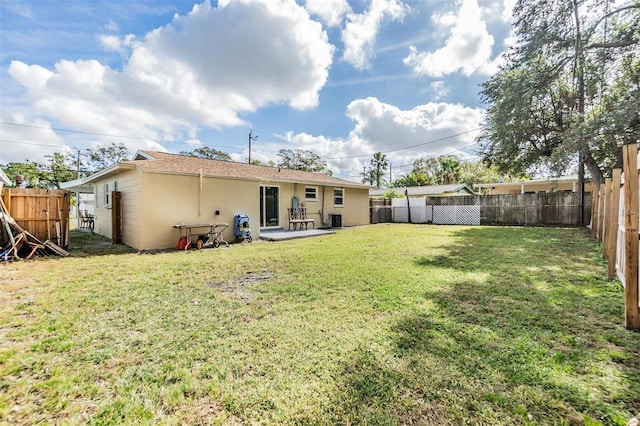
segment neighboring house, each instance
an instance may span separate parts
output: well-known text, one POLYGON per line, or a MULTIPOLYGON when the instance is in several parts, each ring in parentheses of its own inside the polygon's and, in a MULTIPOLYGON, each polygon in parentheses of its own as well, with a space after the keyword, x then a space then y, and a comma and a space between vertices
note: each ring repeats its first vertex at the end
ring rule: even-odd
POLYGON ((11 181, 2 170, 1 168, 0 171, 0 189, 3 185, 5 186, 9 186, 13 183, 11 181))
MULTIPOLYGON (((516 194, 534 193, 541 192, 557 192, 564 191, 577 192, 579 187, 577 176, 565 176, 552 179, 540 179, 521 182, 477 184, 473 186, 476 188, 488 190, 489 195, 516 194)), ((592 192, 594 187, 593 183, 589 182, 585 184, 585 192, 592 192)))
POLYGON ((424 196, 433 197, 444 197, 466 195, 474 195, 474 191, 465 184, 451 184, 447 185, 441 185, 419 186, 400 188, 370 188, 369 193, 370 197, 375 198, 383 197, 387 193, 391 191, 404 196, 406 190, 408 197, 420 197, 424 196))
MULTIPOLYGON (((228 241, 234 241, 233 221, 236 214, 248 215, 254 239, 258 238, 261 230, 288 226, 288 208, 295 206, 305 207, 309 218, 315 219, 316 227, 365 225, 369 223, 368 186, 321 174, 287 169, 148 151, 138 151, 133 160, 118 163, 82 180, 81 185, 92 185, 95 201, 95 232, 108 237, 118 230, 121 234, 123 243, 139 250, 159 249, 177 246, 180 231, 171 226, 177 224, 229 223, 229 227, 222 236, 228 241), (119 193, 121 208, 118 212, 113 210, 112 190, 119 193)), ((70 190, 74 191, 74 186, 66 186, 70 190)))

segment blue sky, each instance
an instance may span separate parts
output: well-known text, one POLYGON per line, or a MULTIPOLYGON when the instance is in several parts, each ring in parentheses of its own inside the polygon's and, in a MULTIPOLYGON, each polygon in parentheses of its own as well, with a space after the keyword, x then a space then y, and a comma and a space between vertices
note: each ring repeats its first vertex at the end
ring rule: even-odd
POLYGON ((181 152, 205 146, 229 152, 235 161, 247 161, 249 130, 259 137, 252 144, 251 159, 278 161, 278 149, 310 149, 319 154, 338 177, 357 180, 375 151, 385 152, 391 162, 394 179, 409 171, 414 159, 451 153, 467 160, 478 159, 475 141, 484 112, 479 96, 480 84, 496 71, 511 40, 511 10, 515 0, 297 0, 143 1, 1 0, 0 5, 0 164, 16 161, 44 161, 44 154, 71 152, 122 141, 132 153, 141 149, 181 152))

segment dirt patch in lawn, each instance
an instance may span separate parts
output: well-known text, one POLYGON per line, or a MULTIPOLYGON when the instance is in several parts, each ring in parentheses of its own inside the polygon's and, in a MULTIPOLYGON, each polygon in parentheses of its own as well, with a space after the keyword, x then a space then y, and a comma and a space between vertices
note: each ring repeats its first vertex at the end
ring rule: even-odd
POLYGON ((232 280, 226 281, 210 282, 208 287, 220 289, 221 293, 228 294, 237 299, 249 302, 255 298, 255 294, 253 288, 263 282, 270 280, 272 277, 270 273, 266 272, 248 272, 240 276, 239 276, 232 280))

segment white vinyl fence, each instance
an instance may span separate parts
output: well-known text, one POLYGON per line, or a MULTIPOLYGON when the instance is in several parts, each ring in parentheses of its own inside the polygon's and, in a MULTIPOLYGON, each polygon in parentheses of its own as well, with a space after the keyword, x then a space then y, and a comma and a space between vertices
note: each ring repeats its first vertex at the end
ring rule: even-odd
POLYGON ((481 212, 480 205, 454 205, 450 206, 436 205, 428 205, 426 197, 411 197, 409 200, 409 208, 407 205, 407 198, 398 198, 392 199, 392 222, 405 223, 409 222, 409 215, 412 223, 454 224, 469 225, 480 225, 481 212))

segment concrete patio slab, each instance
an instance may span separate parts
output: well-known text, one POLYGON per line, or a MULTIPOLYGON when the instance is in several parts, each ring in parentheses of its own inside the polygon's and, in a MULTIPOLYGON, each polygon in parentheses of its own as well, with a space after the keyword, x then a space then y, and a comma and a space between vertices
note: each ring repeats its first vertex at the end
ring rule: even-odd
POLYGON ((280 229, 276 230, 261 230, 260 239, 268 241, 282 241, 300 238, 305 238, 326 235, 334 234, 336 231, 332 229, 319 229, 301 230, 291 231, 280 229))

